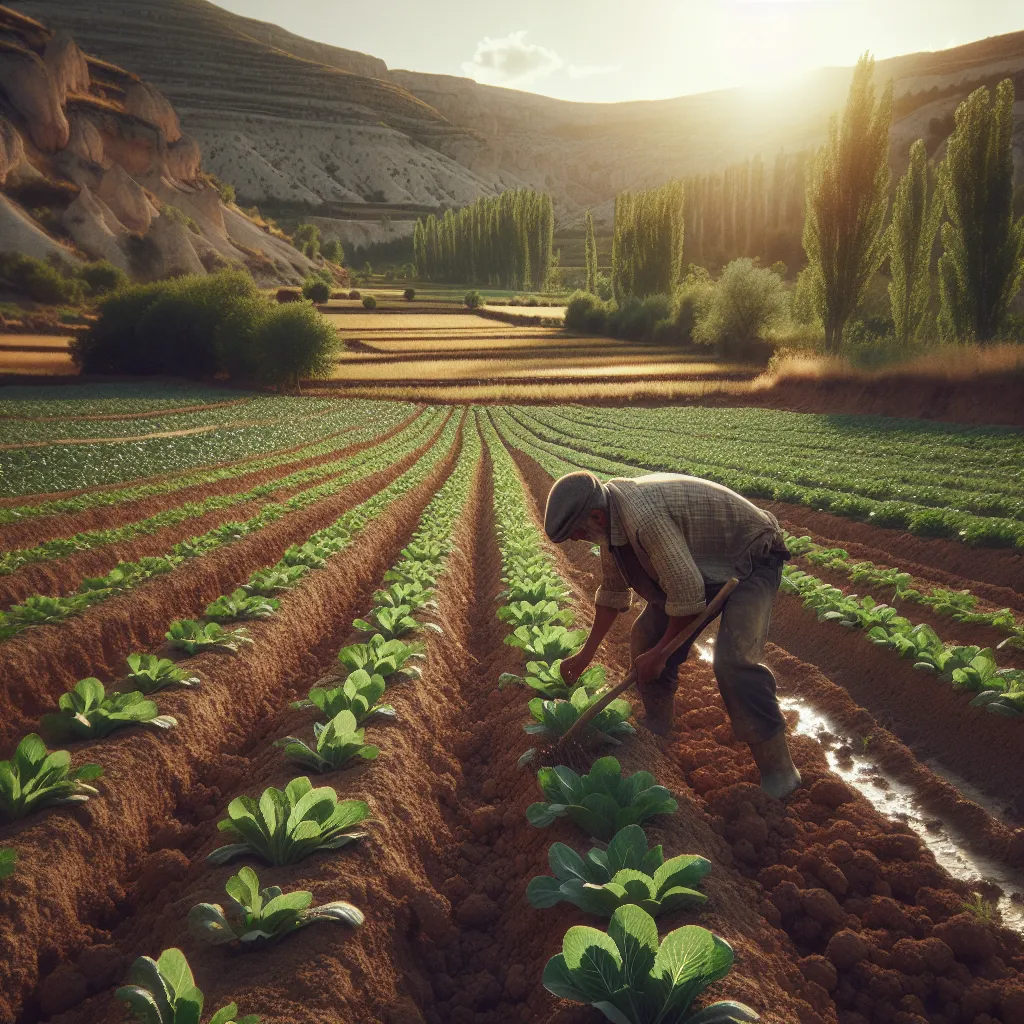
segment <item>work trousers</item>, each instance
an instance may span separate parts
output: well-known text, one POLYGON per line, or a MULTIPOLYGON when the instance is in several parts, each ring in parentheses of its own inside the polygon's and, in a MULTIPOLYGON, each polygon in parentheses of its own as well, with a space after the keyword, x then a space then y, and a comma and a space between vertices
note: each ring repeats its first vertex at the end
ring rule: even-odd
MULTIPOLYGON (((776 680, 771 670, 761 662, 769 628, 772 608, 781 583, 783 559, 773 554, 753 559, 753 570, 727 599, 721 618, 713 659, 713 670, 736 737, 745 743, 766 742, 786 728, 776 694, 776 680)), ((634 623, 631 632, 631 659, 652 648, 663 638, 669 620, 662 605, 649 602, 634 623)), ((687 644, 670 658, 662 675, 649 686, 672 693, 678 688, 678 667, 686 661, 691 645, 687 644)), ((720 585, 707 584, 706 597, 709 602, 718 592, 720 585)))

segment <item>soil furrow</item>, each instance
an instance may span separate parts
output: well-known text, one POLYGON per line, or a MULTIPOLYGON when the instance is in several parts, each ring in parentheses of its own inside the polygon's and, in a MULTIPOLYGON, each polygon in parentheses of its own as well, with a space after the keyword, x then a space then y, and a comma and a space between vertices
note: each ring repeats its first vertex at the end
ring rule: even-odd
POLYGON ((176 618, 199 617, 209 601, 240 586, 255 569, 274 564, 291 544, 301 542, 395 479, 436 443, 444 424, 429 440, 394 465, 246 537, 186 563, 170 573, 147 582, 122 597, 110 599, 57 626, 36 627, 0 644, 0 700, 3 712, 0 722, 0 750, 6 750, 13 740, 32 728, 37 716, 56 702, 58 695, 84 676, 117 677, 127 654, 161 645, 168 624, 176 618))
MULTIPOLYGON (((456 461, 457 445, 426 479, 366 527, 347 550, 282 599, 280 612, 268 621, 249 625, 256 644, 238 656, 205 653, 188 661, 203 679, 199 690, 159 694, 160 711, 177 716, 180 727, 169 735, 132 729, 97 744, 72 748, 77 762, 92 758, 105 766, 100 796, 73 810, 58 810, 3 829, 0 838, 19 849, 19 876, 23 883, 16 893, 8 886, 0 897, 0 1023, 28 1024, 80 1003, 88 991, 121 982, 128 960, 106 929, 121 927, 137 907, 152 911, 165 928, 185 925, 157 896, 166 884, 182 881, 189 869, 189 858, 181 851, 215 835, 212 820, 226 803, 220 796, 251 779, 253 766, 244 755, 257 744, 264 753, 270 724, 277 724, 283 703, 301 692, 329 666, 352 620, 411 532, 421 512, 456 461), (42 976, 44 984, 30 996, 42 976)), ((201 975, 217 958, 205 952, 193 960, 201 975)), ((96 1024, 98 1007, 88 1003, 81 1020, 96 1024)), ((192 866, 197 876, 207 870, 201 858, 192 866)), ((220 868, 220 883, 234 871, 220 868)), ((237 963, 251 982, 250 966, 237 963)), ((124 1011, 118 1007, 111 1018, 120 1021, 124 1011)))

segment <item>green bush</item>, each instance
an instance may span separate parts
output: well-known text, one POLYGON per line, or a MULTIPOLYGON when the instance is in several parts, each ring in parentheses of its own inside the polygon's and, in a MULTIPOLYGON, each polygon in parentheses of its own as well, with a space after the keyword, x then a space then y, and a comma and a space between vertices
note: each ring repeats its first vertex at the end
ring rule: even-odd
POLYGON ((471 309, 478 309, 482 302, 481 296, 478 291, 474 290, 466 294, 464 301, 465 306, 471 309))
POLYGON ((84 288, 82 282, 72 275, 68 276, 58 267, 21 253, 1 253, 0 258, 0 280, 7 284, 11 290, 35 302, 52 305, 77 304, 83 300, 84 288))
POLYGON ((375 297, 371 296, 367 296, 362 299, 362 306, 368 310, 373 310, 377 308, 377 301, 375 297))
POLYGON ((128 285, 130 280, 126 273, 106 260, 102 260, 85 264, 78 272, 78 277, 85 285, 90 296, 96 296, 108 294, 128 285))
POLYGON ((609 313, 607 319, 608 332, 614 337, 634 341, 651 341, 654 337, 656 325, 669 319, 672 309, 671 299, 666 295, 654 294, 641 299, 634 297, 627 298, 617 309, 609 313))
POLYGON ((704 344, 716 345, 724 355, 737 356, 752 341, 766 341, 772 331, 786 321, 787 297, 782 279, 773 271, 759 267, 750 259, 744 258, 732 261, 723 271, 706 306, 699 315, 693 332, 694 340, 704 344))
POLYGON ((568 329, 582 333, 596 332, 603 333, 605 320, 604 305, 597 297, 586 291, 577 291, 572 294, 567 304, 565 316, 565 324, 568 329), (591 324, 595 309, 601 312, 601 326, 599 330, 591 324))
POLYGON ((404 298, 408 301, 412 301, 416 298, 416 293, 415 289, 410 287, 404 290, 404 298))
POLYGON ((351 300, 358 300, 361 298, 361 294, 358 290, 352 289, 348 294, 348 298, 351 300))
POLYGON ((336 329, 309 304, 301 303, 274 307, 264 319, 254 341, 260 380, 271 383, 298 383, 305 378, 325 378, 330 376, 334 366, 333 360, 338 344, 336 329))
POLYGON ((331 281, 323 276, 313 274, 306 279, 302 288, 303 297, 316 303, 327 303, 331 297, 331 281))
POLYGON ((238 298, 214 330, 213 343, 219 369, 235 379, 254 380, 261 377, 260 355, 257 341, 262 327, 268 316, 268 302, 261 296, 238 298))

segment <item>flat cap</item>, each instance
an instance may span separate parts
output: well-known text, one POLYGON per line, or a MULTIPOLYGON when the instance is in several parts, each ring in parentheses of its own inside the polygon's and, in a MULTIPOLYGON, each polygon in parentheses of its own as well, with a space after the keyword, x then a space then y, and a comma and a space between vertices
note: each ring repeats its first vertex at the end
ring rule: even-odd
POLYGON ((577 471, 561 477, 552 485, 547 501, 544 520, 545 533, 552 542, 561 543, 567 540, 580 521, 593 509, 602 506, 604 491, 602 483, 594 474, 586 471, 577 471))

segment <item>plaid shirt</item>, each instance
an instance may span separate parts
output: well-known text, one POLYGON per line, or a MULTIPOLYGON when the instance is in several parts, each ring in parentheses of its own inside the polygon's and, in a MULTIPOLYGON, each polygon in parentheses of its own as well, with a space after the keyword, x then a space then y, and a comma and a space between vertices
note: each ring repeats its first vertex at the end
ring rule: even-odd
MULTIPOLYGON (((722 485, 695 477, 661 473, 631 478, 616 478, 608 481, 610 546, 631 545, 643 569, 666 595, 665 613, 675 617, 697 614, 705 608, 705 583, 723 583, 734 575, 747 576, 752 570, 751 558, 784 544, 777 518, 722 485)), ((603 580, 594 600, 596 604, 628 611, 633 593, 608 545, 601 544, 603 580)))

